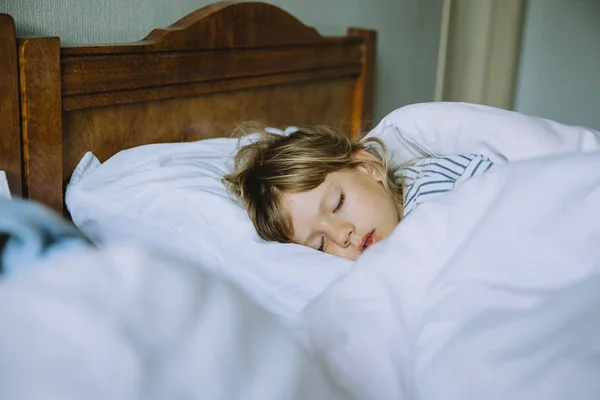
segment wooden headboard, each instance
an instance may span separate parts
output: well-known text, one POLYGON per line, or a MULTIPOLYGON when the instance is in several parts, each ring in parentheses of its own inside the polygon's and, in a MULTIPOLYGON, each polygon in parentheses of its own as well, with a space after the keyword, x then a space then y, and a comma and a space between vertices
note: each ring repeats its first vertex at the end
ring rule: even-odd
POLYGON ((15 38, 14 23, 8 14, 0 16, 0 168, 7 171, 11 190, 14 194, 42 202, 62 212, 64 189, 73 170, 85 152, 92 151, 102 162, 122 149, 145 144, 163 142, 190 141, 222 136, 240 122, 258 120, 272 126, 328 124, 348 126, 349 134, 358 135, 361 127, 371 120, 376 34, 373 30, 350 29, 345 37, 325 37, 275 6, 256 2, 220 2, 193 12, 168 28, 154 30, 143 41, 121 45, 61 47, 59 38, 15 38))

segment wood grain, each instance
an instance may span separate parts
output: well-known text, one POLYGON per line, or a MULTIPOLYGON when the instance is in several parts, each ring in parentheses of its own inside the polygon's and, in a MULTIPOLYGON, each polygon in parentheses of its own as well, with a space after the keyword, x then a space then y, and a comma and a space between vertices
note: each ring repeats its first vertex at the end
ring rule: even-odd
POLYGON ((58 38, 23 39, 19 44, 19 56, 22 136, 24 175, 24 191, 29 199, 40 201, 60 212, 63 210, 62 157, 62 118, 60 72, 60 42, 58 38))
POLYGON ((14 20, 8 15, 0 13, 0 170, 5 170, 11 193, 19 198, 22 194, 21 150, 19 114, 18 83, 17 52, 14 20))
POLYGON ((124 149, 152 143, 190 141, 223 136, 237 123, 258 120, 272 126, 307 125, 324 124, 348 127, 348 134, 359 135, 358 123, 371 119, 376 34, 372 31, 353 29, 344 37, 325 37, 275 6, 264 3, 244 2, 223 2, 197 10, 168 28, 154 30, 145 40, 129 44, 59 48, 58 38, 23 39, 19 46, 21 130, 24 171, 23 187, 29 197, 62 211, 63 191, 73 170, 85 152, 91 151, 102 161, 124 149))
POLYGON ((361 73, 356 83, 353 107, 351 118, 352 134, 355 137, 362 135, 370 131, 373 125, 373 105, 375 81, 376 49, 377 45, 377 31, 352 28, 347 31, 350 36, 363 38, 362 51, 362 64, 361 73))
POLYGON ((196 95, 204 95, 250 89, 293 84, 302 84, 320 81, 322 85, 326 85, 328 81, 335 80, 339 78, 351 78, 355 80, 361 73, 361 66, 353 66, 349 67, 312 71, 303 71, 285 74, 277 74, 254 77, 220 80, 205 82, 163 86, 146 88, 135 90, 126 90, 67 96, 63 96, 63 110, 71 111, 89 108, 100 107, 177 98, 196 95))
POLYGON ((120 150, 151 143, 192 141, 224 136, 238 123, 254 120, 273 126, 282 128, 291 125, 309 125, 322 124, 342 126, 347 124, 348 111, 352 106, 355 79, 351 78, 328 81, 326 85, 316 82, 299 85, 287 85, 257 88, 219 93, 208 96, 197 96, 150 102, 88 109, 68 112, 64 116, 63 167, 63 181, 68 182, 71 173, 86 151, 92 151, 102 162, 120 150))
POLYGON ((226 51, 218 52, 204 52, 133 54, 90 57, 66 57, 62 59, 62 87, 63 95, 137 89, 146 87, 173 85, 215 80, 232 79, 313 70, 353 66, 360 72, 362 52, 359 45, 349 43, 336 46, 320 46, 226 51))
POLYGON ((289 83, 349 76, 359 77, 362 67, 360 42, 347 41, 334 45, 317 45, 297 47, 260 48, 256 49, 191 52, 173 52, 130 54, 117 54, 94 56, 63 57, 61 64, 62 70, 62 87, 65 109, 71 110, 89 107, 171 98, 185 95, 234 90, 242 86, 246 88, 252 86, 258 87, 275 83, 289 83))

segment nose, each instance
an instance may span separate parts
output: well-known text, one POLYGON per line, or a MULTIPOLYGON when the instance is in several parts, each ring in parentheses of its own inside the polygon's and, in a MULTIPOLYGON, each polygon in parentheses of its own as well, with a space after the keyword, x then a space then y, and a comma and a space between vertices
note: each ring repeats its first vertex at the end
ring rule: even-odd
POLYGON ((351 239, 354 232, 354 228, 352 224, 345 222, 334 223, 331 227, 330 238, 339 246, 345 248, 349 247, 351 243, 351 239))

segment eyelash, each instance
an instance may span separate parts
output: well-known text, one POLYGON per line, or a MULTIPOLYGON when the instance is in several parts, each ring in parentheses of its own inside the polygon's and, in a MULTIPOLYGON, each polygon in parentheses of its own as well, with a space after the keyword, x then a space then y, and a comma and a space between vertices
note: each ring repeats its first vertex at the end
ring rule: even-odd
POLYGON ((323 252, 324 250, 324 237, 322 237, 320 247, 318 248, 318 252, 319 251, 323 252))
MULTIPOLYGON (((334 210, 333 209, 333 213, 335 213, 339 211, 342 207, 345 201, 345 194, 343 191, 340 196, 340 199, 338 204, 334 210)), ((323 252, 325 247, 324 238, 325 237, 322 237, 320 247, 319 245, 318 251, 319 251, 323 252)))
POLYGON ((342 207, 345 201, 345 194, 343 191, 340 196, 340 198, 339 202, 337 206, 333 211, 333 213, 335 213, 339 211, 342 207))

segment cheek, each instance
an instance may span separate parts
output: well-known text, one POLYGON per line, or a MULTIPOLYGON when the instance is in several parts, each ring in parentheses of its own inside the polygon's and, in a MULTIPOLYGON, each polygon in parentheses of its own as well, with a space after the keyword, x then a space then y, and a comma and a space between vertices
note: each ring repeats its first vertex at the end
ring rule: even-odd
POLYGON ((371 208, 368 199, 363 199, 365 198, 359 194, 361 193, 356 193, 352 195, 348 194, 347 195, 344 212, 346 217, 352 219, 358 216, 362 216, 366 213, 365 210, 371 208))
POLYGON ((376 189, 372 191, 373 196, 372 201, 373 209, 377 215, 378 219, 381 218, 383 222, 397 223, 398 217, 398 210, 394 198, 382 185, 376 189))
POLYGON ((344 218, 356 225, 356 229, 367 229, 372 223, 380 224, 384 215, 386 214, 384 206, 380 198, 372 193, 362 190, 364 191, 358 191, 350 198, 347 194, 347 200, 344 212, 344 218))
POLYGON ((375 206, 379 208, 383 207, 388 208, 389 206, 394 204, 393 198, 390 194, 381 183, 377 182, 370 185, 368 189, 369 198, 369 202, 375 206))

